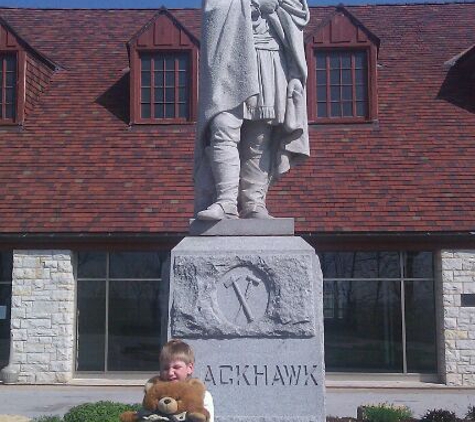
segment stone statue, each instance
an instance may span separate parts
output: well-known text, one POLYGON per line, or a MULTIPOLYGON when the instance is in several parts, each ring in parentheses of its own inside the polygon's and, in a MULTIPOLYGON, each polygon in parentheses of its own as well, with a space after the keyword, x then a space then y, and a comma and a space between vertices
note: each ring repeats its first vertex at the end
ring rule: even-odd
POLYGON ((200 92, 199 113, 195 151, 195 216, 201 220, 219 220, 229 218, 270 218, 266 205, 266 195, 270 183, 286 172, 296 163, 309 155, 305 86, 307 74, 302 30, 309 20, 308 0, 203 0, 202 31, 200 54, 200 92))

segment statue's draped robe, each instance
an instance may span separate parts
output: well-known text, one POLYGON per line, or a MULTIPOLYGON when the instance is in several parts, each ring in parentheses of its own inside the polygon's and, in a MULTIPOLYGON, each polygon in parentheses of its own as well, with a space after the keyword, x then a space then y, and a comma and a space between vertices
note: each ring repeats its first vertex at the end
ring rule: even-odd
MULTIPOLYGON (((250 0, 203 0, 202 32, 200 52, 200 81, 199 110, 195 151, 194 175, 195 189, 195 213, 205 209, 215 201, 215 184, 205 149, 209 142, 208 124, 219 112, 235 110, 250 97, 259 93, 257 62, 252 27, 250 0)), ((279 38, 288 62, 294 61, 293 68, 304 87, 307 75, 303 38, 303 27, 307 24, 309 17, 308 6, 306 0, 283 0, 276 12, 266 17, 279 38)), ((275 179, 290 169, 296 162, 309 155, 309 146, 306 109, 305 105, 298 122, 300 127, 290 133, 279 127, 274 128, 272 143, 275 151, 271 179, 275 179)))

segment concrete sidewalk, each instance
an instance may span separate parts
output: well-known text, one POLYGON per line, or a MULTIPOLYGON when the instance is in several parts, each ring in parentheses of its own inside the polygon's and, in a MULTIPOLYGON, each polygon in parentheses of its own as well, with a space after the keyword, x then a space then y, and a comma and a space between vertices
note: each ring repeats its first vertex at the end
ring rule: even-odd
POLYGON ((130 386, 122 387, 108 386, 44 385, 40 386, 24 385, 0 385, 0 415, 20 415, 30 417, 49 415, 63 415, 72 407, 86 402, 111 401, 126 403, 141 403, 143 396, 143 387, 137 386, 130 386))
MULTIPOLYGON (((443 409, 453 411, 460 417, 464 416, 469 405, 475 406, 475 388, 468 389, 454 388, 438 385, 388 383, 376 387, 374 383, 361 383, 350 385, 343 383, 333 383, 327 387, 327 416, 356 416, 356 410, 359 405, 383 403, 404 404, 410 407, 416 417, 420 416, 430 409, 443 409)), ((141 403, 143 387, 139 385, 118 386, 102 385, 92 386, 80 385, 42 386, 20 385, 0 385, 0 422, 24 422, 24 419, 10 417, 6 420, 4 415, 18 415, 30 417, 49 415, 63 415, 72 407, 82 403, 104 400, 126 403, 141 403)), ((219 416, 219 403, 215 403, 216 409, 219 416)))

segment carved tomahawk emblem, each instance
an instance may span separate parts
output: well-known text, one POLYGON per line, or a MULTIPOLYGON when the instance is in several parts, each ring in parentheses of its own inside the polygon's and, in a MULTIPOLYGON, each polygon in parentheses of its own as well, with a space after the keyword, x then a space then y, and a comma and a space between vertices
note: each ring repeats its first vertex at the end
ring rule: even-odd
POLYGON ((232 287, 238 299, 240 306, 237 313, 238 315, 242 308, 247 320, 249 324, 256 319, 255 318, 251 310, 248 300, 249 296, 252 286, 257 286, 262 282, 257 278, 248 274, 247 276, 235 277, 237 276, 231 276, 230 279, 224 282, 224 286, 228 289, 232 287), (246 288, 244 295, 242 292, 238 282, 243 279, 248 282, 246 288))

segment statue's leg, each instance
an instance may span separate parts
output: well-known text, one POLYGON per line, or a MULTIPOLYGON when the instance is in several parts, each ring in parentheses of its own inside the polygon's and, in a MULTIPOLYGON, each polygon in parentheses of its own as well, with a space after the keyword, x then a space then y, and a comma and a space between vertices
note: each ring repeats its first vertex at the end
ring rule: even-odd
POLYGON ((240 132, 243 121, 242 118, 231 112, 222 112, 213 119, 210 124, 210 129, 211 135, 210 146, 206 148, 216 187, 216 201, 205 210, 197 213, 197 218, 203 220, 219 220, 229 218, 238 218, 237 206, 237 202, 239 186, 240 162, 238 147, 240 139, 240 132))
POLYGON ((241 207, 241 212, 240 214, 242 218, 270 218, 266 205, 266 197, 269 185, 269 178, 272 162, 271 138, 272 126, 265 121, 261 120, 255 121, 245 121, 242 131, 241 152, 241 163, 239 200, 241 207))

